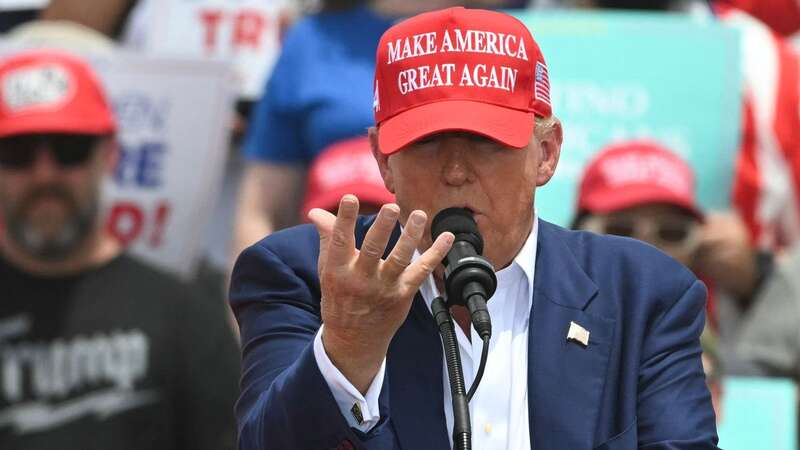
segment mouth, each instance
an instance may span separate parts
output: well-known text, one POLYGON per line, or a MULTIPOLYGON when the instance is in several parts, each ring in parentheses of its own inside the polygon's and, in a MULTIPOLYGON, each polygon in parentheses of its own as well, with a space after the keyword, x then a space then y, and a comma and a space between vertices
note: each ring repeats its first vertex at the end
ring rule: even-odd
POLYGON ((466 211, 472 219, 476 223, 486 220, 481 211, 476 208, 472 204, 465 201, 460 202, 446 202, 433 211, 435 211, 428 226, 433 226, 433 224, 441 214, 444 211, 449 209, 466 211))
POLYGON ((484 221, 485 217, 477 210, 470 204, 462 203, 456 203, 448 205, 446 204, 439 209, 437 213, 433 215, 433 218, 429 226, 433 227, 434 223, 444 210, 457 210, 466 211, 469 215, 473 222, 477 224, 484 221))
POLYGON ((31 198, 20 206, 20 211, 21 215, 39 215, 43 214, 48 215, 57 214, 70 209, 73 204, 62 196, 48 194, 46 195, 41 195, 31 198))
POLYGON ((460 208, 462 208, 469 212, 469 214, 474 218, 472 219, 476 219, 482 214, 471 206, 463 206, 460 208))

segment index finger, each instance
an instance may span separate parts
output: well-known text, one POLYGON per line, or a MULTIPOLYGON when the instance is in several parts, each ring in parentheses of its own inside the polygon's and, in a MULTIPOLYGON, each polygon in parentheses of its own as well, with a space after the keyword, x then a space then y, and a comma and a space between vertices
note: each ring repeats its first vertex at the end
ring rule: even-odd
POLYGON ((434 241, 431 247, 427 250, 413 263, 408 268, 404 273, 405 280, 411 288, 412 291, 416 291, 422 283, 426 277, 433 273, 436 267, 440 265, 452 246, 454 239, 454 235, 450 232, 444 232, 434 241))

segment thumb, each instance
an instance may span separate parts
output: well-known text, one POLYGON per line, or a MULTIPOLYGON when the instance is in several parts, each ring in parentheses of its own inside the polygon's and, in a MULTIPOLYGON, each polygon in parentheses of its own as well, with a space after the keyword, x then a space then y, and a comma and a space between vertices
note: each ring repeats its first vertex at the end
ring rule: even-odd
POLYGON ((328 251, 330 237, 334 227, 336 216, 328 211, 319 208, 315 208, 310 210, 307 216, 310 221, 314 224, 320 237, 320 245, 318 263, 318 269, 321 274, 324 264, 326 260, 328 251))

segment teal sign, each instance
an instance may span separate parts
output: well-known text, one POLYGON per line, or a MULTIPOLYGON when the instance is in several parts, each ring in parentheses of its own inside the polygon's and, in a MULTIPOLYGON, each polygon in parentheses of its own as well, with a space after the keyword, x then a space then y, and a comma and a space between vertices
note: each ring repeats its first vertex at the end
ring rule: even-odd
POLYGON ((722 394, 723 411, 718 430, 720 441, 719 446, 727 450, 751 450, 758 449, 781 450, 795 450, 797 442, 797 387, 792 380, 784 379, 729 377, 724 383, 722 394))
POLYGON ((738 32, 709 19, 700 21, 681 14, 557 12, 543 13, 524 12, 516 14, 531 30, 543 52, 549 69, 554 114, 563 122, 564 140, 560 161, 554 178, 545 186, 537 190, 537 209, 541 218, 563 225, 568 225, 573 216, 577 187, 584 166, 596 152, 609 143, 632 138, 648 138, 660 142, 680 155, 694 168, 698 183, 697 193, 701 206, 707 209, 724 209, 729 205, 733 170, 739 142, 742 99, 738 32))

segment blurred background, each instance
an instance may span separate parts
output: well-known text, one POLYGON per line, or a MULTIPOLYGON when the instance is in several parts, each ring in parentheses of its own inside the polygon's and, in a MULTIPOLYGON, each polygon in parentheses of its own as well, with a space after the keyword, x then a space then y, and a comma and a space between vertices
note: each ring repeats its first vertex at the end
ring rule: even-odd
POLYGON ((0 58, 34 47, 59 47, 86 59, 101 77, 119 123, 120 159, 104 190, 103 203, 108 231, 135 255, 225 302, 229 272, 239 252, 274 231, 303 222, 313 206, 334 210, 342 194, 355 193, 368 212, 393 199, 383 186, 365 137, 372 120, 374 55, 380 35, 396 21, 419 12, 457 5, 506 10, 529 26, 548 62, 554 114, 564 122, 564 144, 556 177, 536 194, 539 217, 566 227, 634 237, 654 244, 692 269, 709 286, 708 323, 703 339, 704 363, 717 410, 722 447, 729 449, 797 449, 797 383, 800 373, 800 153, 800 0, 730 0, 708 1, 650 0, 368 0, 0 0, 0 58))

